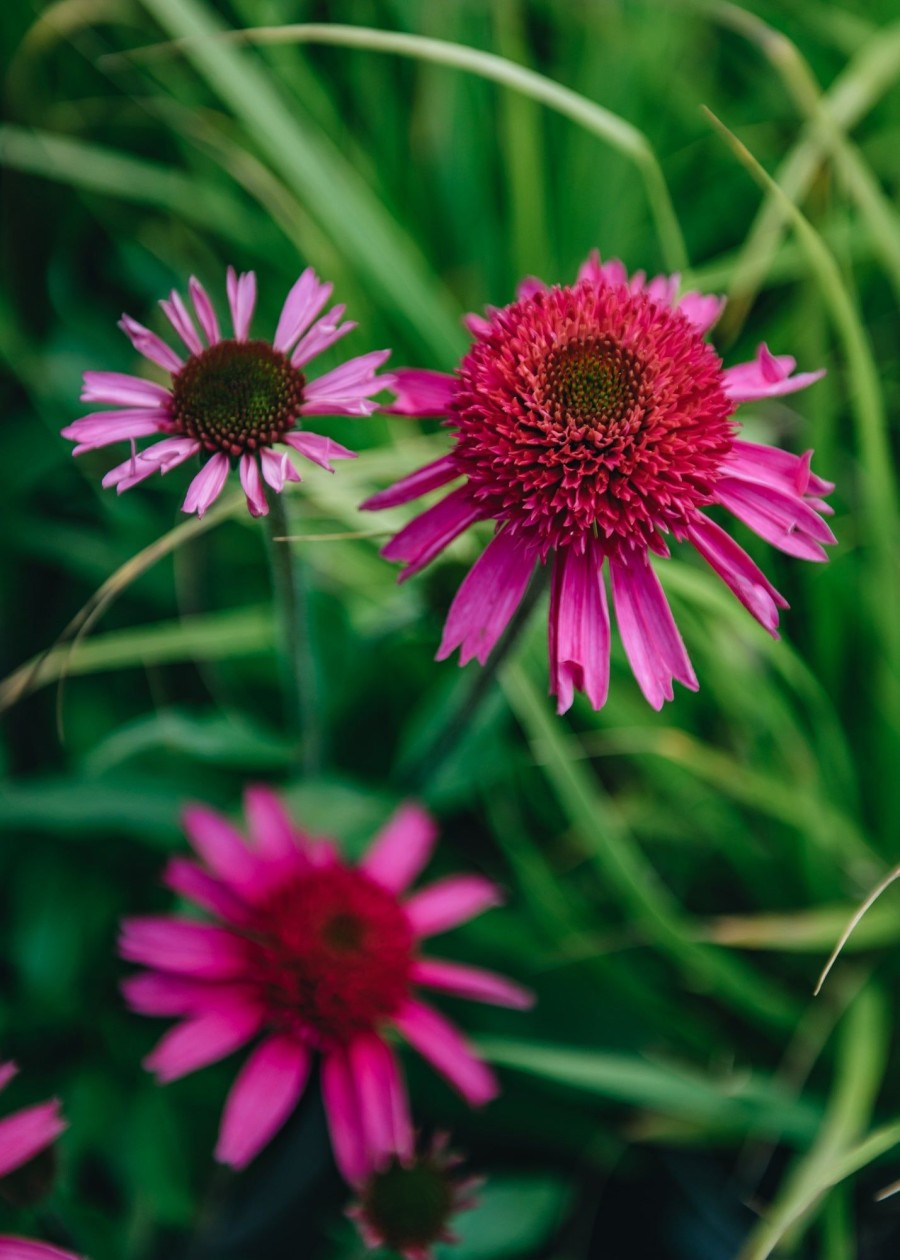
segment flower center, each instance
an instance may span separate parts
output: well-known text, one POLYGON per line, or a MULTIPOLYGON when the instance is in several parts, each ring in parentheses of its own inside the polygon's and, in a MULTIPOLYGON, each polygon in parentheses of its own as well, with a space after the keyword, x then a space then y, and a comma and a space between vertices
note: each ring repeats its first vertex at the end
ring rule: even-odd
POLYGON ((401 1253, 411 1249, 427 1249, 442 1239, 455 1207, 453 1187, 445 1171, 431 1161, 418 1162, 406 1167, 395 1159, 386 1169, 373 1175, 364 1192, 361 1205, 367 1221, 381 1239, 383 1246, 401 1253))
POLYGON ((179 427, 187 435, 201 441, 208 451, 221 451, 235 457, 271 445, 293 426, 303 400, 304 375, 292 366, 289 359, 266 342, 223 340, 191 357, 172 380, 172 412, 179 427))
POLYGON ((332 865, 303 874, 271 895, 260 908, 259 925, 249 946, 255 976, 268 1004, 272 1023, 295 1033, 320 1047, 344 1044, 393 1014, 408 994, 414 940, 409 921, 396 897, 355 869, 332 865))
POLYGON ((547 404, 560 422, 582 425, 600 432, 623 419, 640 403, 641 375, 639 362, 632 352, 608 336, 576 340, 550 352, 545 363, 543 393, 547 404))

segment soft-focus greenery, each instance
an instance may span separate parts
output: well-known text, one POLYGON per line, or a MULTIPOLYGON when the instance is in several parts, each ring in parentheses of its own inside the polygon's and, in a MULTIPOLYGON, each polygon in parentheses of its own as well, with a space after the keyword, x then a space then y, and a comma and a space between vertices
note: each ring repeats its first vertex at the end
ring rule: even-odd
MULTIPOLYGON (((759 341, 830 374, 807 393, 742 410, 752 436, 816 453, 816 470, 835 481, 837 547, 826 567, 792 561, 738 532, 792 603, 774 644, 685 549, 660 570, 702 684, 657 715, 645 705, 616 645, 609 706, 557 719, 547 698, 542 618, 500 678, 469 736, 427 787, 445 839, 433 869, 483 869, 508 887, 509 905, 445 940, 445 953, 504 969, 539 990, 540 1005, 527 1016, 446 1003, 503 1072, 502 1100, 473 1115, 421 1064, 408 1060, 415 1111, 425 1129, 446 1128, 490 1183, 462 1228, 458 1259, 629 1257, 750 1260, 776 1254, 844 1260, 897 1254, 898 1208, 872 1196, 900 1176, 894 991, 900 930, 896 888, 866 918, 818 1000, 810 994, 820 967, 856 902, 899 860, 897 514, 887 428, 897 410, 900 273, 900 26, 893 1, 759 0, 744 10, 706 0, 62 0, 45 8, 19 0, 0 6, 6 62, 0 351, 5 675, 47 648, 108 578, 178 525, 187 469, 118 497, 98 484, 119 453, 73 459, 57 430, 79 414, 80 371, 138 367, 115 323, 123 309, 163 331, 155 300, 194 272, 221 298, 226 263, 258 271, 258 330, 272 329, 285 290, 308 261, 328 277, 360 326, 347 348, 395 347, 395 362, 450 369, 465 342, 458 315, 509 298, 523 273, 567 281, 592 246, 651 272, 679 263, 670 196, 691 264, 684 281, 730 294, 715 341, 727 363, 751 357, 759 341), (297 41, 247 48, 208 37, 214 26, 345 23, 456 42, 532 68, 608 110, 593 112, 507 69, 505 88, 481 77, 499 65, 445 66, 405 53, 297 41), (779 184, 779 194, 700 110, 705 104, 779 184), (180 51, 123 52, 201 32, 180 51)), ((24 1067, 3 1104, 59 1093, 70 1120, 55 1199, 31 1217, 0 1208, 0 1231, 41 1232, 101 1260, 351 1259, 359 1255, 314 1099, 243 1177, 215 1171, 210 1153, 232 1062, 159 1090, 139 1066, 162 1025, 123 1012, 114 942, 119 916, 169 905, 157 879, 166 855, 184 848, 177 811, 191 797, 237 811, 242 782, 263 779, 284 788, 301 819, 358 849, 400 796, 397 768, 457 705, 475 670, 431 661, 449 600, 480 542, 469 537, 423 576, 398 589, 373 537, 313 540, 401 523, 356 512, 364 495, 447 448, 438 426, 380 419, 324 422, 333 436, 365 453, 332 477, 312 469, 287 504, 313 594, 315 660, 327 748, 322 776, 304 782, 283 716, 263 531, 240 507, 120 577, 85 640, 8 683, 5 750, 0 798, 0 1051, 24 1067)))

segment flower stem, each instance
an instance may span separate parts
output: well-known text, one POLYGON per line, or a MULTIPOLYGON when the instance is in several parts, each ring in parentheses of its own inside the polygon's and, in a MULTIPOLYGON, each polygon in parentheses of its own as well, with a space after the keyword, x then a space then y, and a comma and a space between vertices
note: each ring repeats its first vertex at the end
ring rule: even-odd
POLYGON ((268 492, 268 540, 273 592, 279 626, 279 651, 288 725, 297 734, 302 771, 308 776, 319 770, 321 759, 321 730, 319 725, 316 670, 311 641, 312 629, 307 587, 301 565, 287 537, 290 531, 283 494, 268 492))
POLYGON ((428 781, 434 780, 469 729, 478 710, 492 690, 498 673, 519 641, 524 630, 549 583, 550 566, 541 565, 532 579, 524 597, 485 666, 479 669, 464 700, 430 742, 426 743, 401 770, 399 777, 400 783, 405 790, 420 791, 428 781))

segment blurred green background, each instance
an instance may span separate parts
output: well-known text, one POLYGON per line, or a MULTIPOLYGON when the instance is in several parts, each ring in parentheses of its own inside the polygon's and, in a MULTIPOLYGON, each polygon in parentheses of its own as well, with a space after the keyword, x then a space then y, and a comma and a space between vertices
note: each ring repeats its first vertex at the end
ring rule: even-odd
MULTIPOLYGON (((895 1008, 900 892, 888 892, 861 925, 819 999, 810 996, 818 971, 854 906, 898 860, 896 510, 887 422, 897 412, 900 273, 900 27, 895 0, 729 4, 577 0, 66 0, 47 6, 12 0, 0 8, 5 63, 0 321, 4 675, 50 646, 103 582, 181 522, 184 469, 118 497, 98 482, 123 453, 101 451, 74 462, 59 429, 76 417, 83 369, 143 370, 115 324, 123 309, 162 332, 156 300, 195 273, 221 303, 227 263, 259 274, 258 335, 272 331, 285 291, 308 262, 330 279, 360 327, 340 350, 393 346, 395 363, 451 369, 465 343, 460 313, 509 300, 522 274, 567 282, 591 247, 651 272, 679 266, 679 244, 667 221, 666 185, 686 244, 685 283, 730 295, 714 339, 727 364, 752 357, 760 340, 829 376, 806 393, 741 410, 749 436, 816 453, 815 470, 834 481, 838 546, 827 566, 802 565, 735 531, 791 602, 775 645, 685 548, 659 569, 702 685, 656 715, 642 700, 616 643, 609 705, 556 718, 548 698, 542 618, 501 675, 471 732, 427 787, 445 839, 432 870, 482 869, 509 889, 509 905, 441 942, 446 955, 503 969, 539 990, 537 1011, 523 1016, 460 1005, 453 1012, 503 1072, 503 1098, 476 1115, 408 1056, 414 1107, 424 1129, 447 1128, 488 1183, 478 1210, 460 1219, 459 1260, 659 1256, 660 1260, 757 1260, 770 1254, 864 1260, 898 1254, 900 1207, 872 1196, 900 1176, 895 1008), (475 72, 362 49, 296 44, 246 50, 210 38, 215 26, 343 22, 456 42, 531 67, 629 123, 605 136, 475 72), (701 110, 706 104, 784 189, 761 188, 701 110), (183 52, 129 57, 139 47, 199 33, 183 52)), ((484 540, 469 536, 423 576, 398 589, 374 538, 298 542, 312 592, 316 665, 327 747, 323 774, 303 781, 282 713, 263 528, 239 507, 211 529, 194 529, 152 568, 114 580, 115 600, 80 645, 7 682, 0 811, 0 1049, 25 1069, 3 1105, 60 1093, 70 1119, 55 1198, 32 1217, 0 1205, 0 1231, 40 1232, 98 1259, 355 1260, 360 1254, 314 1100, 241 1178, 214 1171, 210 1152, 233 1061, 160 1090, 139 1066, 164 1025, 123 1011, 114 945, 119 916, 171 905, 157 880, 167 854, 184 849, 177 811, 188 798, 237 811, 241 785, 256 778, 284 788, 300 819, 358 849, 398 800, 397 768, 454 709, 478 668, 432 663, 449 599, 484 540)), ((378 521, 355 510, 363 496, 447 448, 438 426, 375 417, 320 426, 365 455, 332 478, 311 468, 287 504, 295 534, 366 533, 408 520, 408 510, 378 521)))

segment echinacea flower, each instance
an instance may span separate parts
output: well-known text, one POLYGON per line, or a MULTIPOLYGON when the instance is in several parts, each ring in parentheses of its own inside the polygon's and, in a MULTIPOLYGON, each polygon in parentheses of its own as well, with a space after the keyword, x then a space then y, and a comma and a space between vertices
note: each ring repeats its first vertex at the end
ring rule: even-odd
POLYGON ((76 442, 75 455, 125 440, 131 444, 131 456, 104 476, 103 485, 123 492, 158 471, 164 473, 197 455, 203 464, 190 483, 182 510, 202 516, 220 494, 231 469, 236 465, 252 516, 265 515, 268 510, 263 482, 277 493, 300 477, 284 446, 331 472, 331 460, 353 458, 355 453, 329 438, 300 428, 305 417, 324 415, 368 416, 377 408, 371 396, 391 384, 391 377, 374 375, 391 353, 379 350, 351 359, 314 380, 304 370, 313 359, 357 326, 352 321, 341 322, 345 307, 338 304, 322 315, 333 285, 321 282, 311 267, 305 270, 287 295, 272 342, 249 338, 256 297, 255 273, 238 275, 229 267, 226 284, 234 336, 223 337, 213 304, 201 284, 192 276, 189 287, 194 317, 176 290, 160 305, 189 353, 184 356, 126 314, 119 324, 138 352, 172 376, 169 387, 127 373, 86 371, 81 401, 115 408, 91 413, 62 430, 62 435, 76 442), (137 452, 136 440, 153 436, 162 439, 137 452))
POLYGON ((483 970, 421 955, 422 940, 471 919, 501 901, 496 886, 479 875, 452 875, 408 896, 402 896, 429 858, 437 835, 433 821, 414 803, 401 807, 376 836, 358 867, 343 861, 334 842, 305 835, 294 826, 273 792, 254 786, 245 795, 249 843, 225 819, 202 805, 186 809, 183 826, 202 863, 175 857, 165 873, 168 886, 215 915, 217 925, 169 917, 141 917, 124 922, 121 943, 123 957, 153 969, 125 981, 125 994, 133 1008, 145 1014, 179 1016, 183 1021, 165 1035, 144 1064, 166 1083, 256 1041, 226 1101, 216 1152, 217 1159, 236 1168, 246 1165, 282 1126, 302 1094, 316 1056, 321 1060, 321 1085, 335 1159, 345 1179, 356 1185, 388 1156, 410 1157, 414 1145, 405 1087, 388 1034, 395 1030, 436 1068, 472 1106, 488 1102, 496 1092, 496 1079, 450 1022, 415 993, 418 986, 511 1007, 528 1007, 531 995, 507 979, 483 970))
POLYGON ((434 1246, 440 1243, 452 1244, 460 1240, 451 1230, 451 1222, 456 1215, 475 1206, 474 1192, 482 1183, 482 1178, 460 1175, 461 1158, 447 1151, 447 1134, 437 1134, 423 1150, 404 1158, 395 1156, 383 1167, 371 1173, 359 1188, 357 1200, 346 1213, 354 1221, 367 1248, 386 1248, 408 1260, 431 1260, 434 1246))
MULTIPOLYGON (((32 1193, 24 1194, 29 1166, 47 1152, 67 1126, 61 1116, 59 1100, 52 1100, 25 1108, 0 1120, 0 1193, 20 1204, 33 1201, 38 1196, 32 1193), (20 1184, 13 1186, 13 1179, 18 1179, 20 1184)), ((73 1254, 41 1242, 10 1236, 0 1236, 0 1260, 79 1260, 73 1254)), ((0 1090, 4 1089, 19 1070, 13 1062, 0 1063, 0 1090)))
POLYGON ((460 663, 485 662, 519 604, 538 563, 552 563, 549 627, 550 690, 565 713, 579 689, 598 710, 607 700, 611 638, 604 571, 608 567, 618 631, 639 686, 654 709, 673 697, 673 679, 694 690, 698 682, 648 553, 669 556, 665 535, 691 543, 745 607, 774 636, 785 601, 743 549, 705 511, 722 507, 775 547, 806 560, 825 560, 824 546, 836 540, 821 516, 832 511, 822 500, 834 487, 810 472, 810 458, 740 439, 734 413, 739 403, 786 395, 819 380, 823 371, 794 374, 794 358, 774 355, 762 344, 754 361, 725 368, 704 337, 721 313, 723 300, 693 292, 677 297, 678 277, 629 275, 618 259, 602 264, 595 251, 571 286, 549 288, 533 278, 520 285, 515 303, 466 320, 474 341, 454 376, 411 369, 395 372, 396 401, 384 410, 407 416, 443 416, 456 433, 452 451, 363 503, 370 510, 398 506, 461 479, 463 483, 407 524, 382 550, 388 559, 406 563, 401 581, 422 569, 462 532, 479 521, 495 521, 494 536, 459 588, 446 620, 438 660, 460 648, 460 663))

